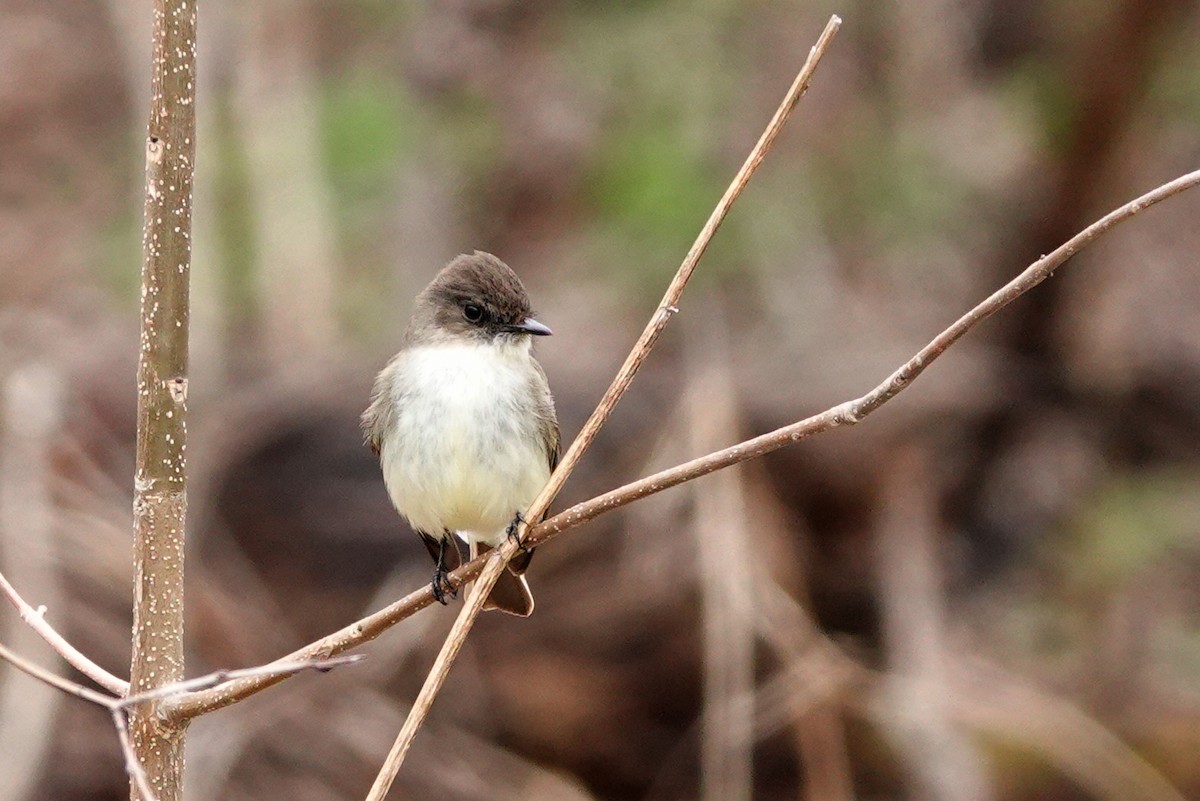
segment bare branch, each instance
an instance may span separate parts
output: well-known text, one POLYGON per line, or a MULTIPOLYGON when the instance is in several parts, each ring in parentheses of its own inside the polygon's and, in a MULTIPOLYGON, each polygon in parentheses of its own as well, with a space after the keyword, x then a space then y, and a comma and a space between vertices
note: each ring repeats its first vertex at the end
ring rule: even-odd
MULTIPOLYGON (((58 369, 44 364, 30 364, 16 369, 5 380, 4 438, 3 457, 0 463, 0 550, 6 554, 6 567, 15 578, 33 584, 52 607, 61 607, 63 593, 54 556, 56 540, 52 523, 53 509, 51 490, 50 441, 62 427, 63 390, 58 369)), ((100 667, 74 647, 45 620, 45 604, 34 608, 23 599, 4 574, 0 572, 0 589, 28 626, 70 664, 113 694, 124 694, 128 688, 128 683, 100 667)), ((28 634, 17 634, 14 646, 20 651, 28 634)))
POLYGON ((120 708, 112 708, 111 715, 123 756, 126 772, 130 776, 142 797, 143 801, 157 801, 156 796, 150 786, 148 777, 137 756, 129 736, 129 729, 128 720, 125 710, 120 708))
MULTIPOLYGON (((1200 183, 1200 169, 1166 183, 1109 213, 1049 254, 1041 258, 942 332, 908 361, 867 394, 792 424, 644 478, 572 507, 533 528, 525 541, 529 547, 545 542, 561 531, 574 527, 603 513, 714 471, 760 456, 824 431, 855 424, 909 386, 926 368, 969 330, 1042 282, 1080 250, 1119 223, 1153 205, 1200 183)), ((473 564, 462 567, 464 573, 474 569, 473 564)))
MULTIPOLYGON (((195 147, 196 53, 196 3, 185 0, 154 0, 150 110, 147 126, 139 353, 137 376, 137 438, 134 484, 134 616, 130 684, 133 692, 144 692, 184 678, 184 537, 186 510, 186 457, 192 197, 195 147)), ((184 730, 155 720, 149 708, 138 706, 128 714, 130 741, 161 801, 178 801, 182 796, 184 730)))
POLYGON ((128 722, 123 705, 123 699, 108 696, 57 675, 23 658, 0 644, 0 657, 28 675, 56 689, 108 709, 111 715, 122 751, 126 770, 144 801, 158 801, 151 789, 144 769, 137 757, 129 737, 128 722))
POLYGON ((207 689, 227 682, 256 677, 283 678, 308 670, 325 672, 344 665, 356 664, 367 657, 361 654, 343 656, 274 662, 251 668, 215 671, 206 675, 161 686, 157 688, 118 699, 117 707, 126 708, 189 692, 207 689))
MULTIPOLYGON (((426 583, 400 600, 325 637, 311 643, 281 658, 279 662, 287 662, 320 658, 342 653, 372 640, 396 624, 435 602, 430 585, 426 583)), ((192 718, 227 706, 283 681, 288 675, 274 674, 232 680, 210 688, 162 700, 158 707, 158 715, 174 723, 181 723, 192 718)), ((481 557, 450 573, 447 581, 456 589, 477 576, 483 568, 488 557, 481 557)))
POLYGON ((832 16, 773 116, 698 235, 668 287, 659 305, 603 397, 563 457, 547 485, 531 506, 526 517, 530 520, 538 520, 557 494, 628 388, 670 319, 679 311, 678 303, 703 254, 734 203, 741 194, 779 135, 801 97, 806 92, 816 68, 841 24, 840 18, 832 16))
MULTIPOLYGON (((489 558, 470 596, 454 623, 414 703, 367 796, 367 801, 382 801, 387 794, 417 732, 425 718, 486 599, 512 554, 505 557, 493 555, 489 558)), ((514 543, 511 539, 505 545, 514 543)))
POLYGON ((27 660, 0 644, 0 658, 26 674, 54 688, 109 710, 116 729, 128 774, 145 801, 157 801, 143 767, 134 750, 129 734, 128 710, 132 707, 188 691, 208 688, 221 683, 244 678, 289 676, 304 670, 327 671, 336 667, 361 662, 365 657, 361 655, 279 662, 253 668, 234 670, 222 670, 186 681, 177 682, 138 694, 122 697, 108 696, 57 675, 27 660))
POLYGON ((56 689, 108 709, 112 718, 123 755, 126 771, 144 801, 158 801, 150 787, 146 773, 135 752, 129 736, 128 723, 123 699, 107 696, 77 683, 60 677, 41 667, 26 660, 0 644, 0 657, 28 675, 56 689))
POLYGON ((0 644, 0 658, 12 664, 15 668, 48 685, 74 696, 109 709, 113 708, 113 703, 118 700, 59 676, 27 660, 0 644))
POLYGON ((42 637, 52 649, 62 656, 67 663, 101 686, 115 695, 125 695, 129 688, 129 683, 104 669, 80 652, 55 630, 45 618, 45 607, 39 607, 35 609, 24 600, 1 572, 0 574, 0 589, 20 615, 21 619, 42 637))
MULTIPOLYGON (((529 546, 539 545, 566 531, 609 511, 706 474, 763 455, 813 435, 842 426, 853 425, 907 387, 936 358, 975 325, 1036 286, 1077 252, 1119 223, 1165 199, 1200 184, 1200 169, 1168 182, 1113 211, 1035 263, 932 340, 913 357, 869 393, 779 429, 646 477, 574 506, 529 529, 523 543, 529 546)), ((286 656, 287 660, 341 653, 371 640, 400 621, 435 602, 428 584, 377 612, 286 656)), ((222 684, 211 689, 164 701, 159 713, 179 722, 231 704, 282 681, 282 677, 260 677, 222 684)), ((479 576, 491 554, 457 568, 447 579, 455 589, 479 576)))
MULTIPOLYGON (((711 214, 667 289, 662 301, 606 392, 542 490, 526 512, 526 519, 539 521, 625 392, 671 318, 678 310, 677 303, 716 231, 768 152, 808 85, 817 65, 841 24, 838 16, 832 16, 765 130, 711 214)), ((493 551, 471 595, 456 620, 366 800, 382 801, 391 785, 412 740, 427 714, 495 582, 519 548, 529 526, 522 522, 516 534, 493 551)))

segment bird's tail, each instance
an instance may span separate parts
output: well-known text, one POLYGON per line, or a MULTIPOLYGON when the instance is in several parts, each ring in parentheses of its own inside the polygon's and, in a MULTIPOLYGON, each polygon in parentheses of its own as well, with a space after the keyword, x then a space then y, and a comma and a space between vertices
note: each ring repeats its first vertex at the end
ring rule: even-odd
MULTIPOLYGON (((496 609, 519 617, 528 617, 534 609, 534 601, 527 581, 523 575, 531 554, 518 554, 501 574, 483 605, 484 610, 496 609)), ((471 560, 492 550, 491 546, 481 543, 470 543, 471 560)))

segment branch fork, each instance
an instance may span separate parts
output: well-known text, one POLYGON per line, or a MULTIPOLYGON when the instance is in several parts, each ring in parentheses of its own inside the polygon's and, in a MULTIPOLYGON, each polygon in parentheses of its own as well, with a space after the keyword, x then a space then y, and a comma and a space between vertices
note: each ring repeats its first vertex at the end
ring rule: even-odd
MULTIPOLYGON (((948 327, 872 390, 820 413, 630 483, 569 508, 535 526, 521 521, 516 534, 491 552, 450 572, 448 582, 456 589, 475 579, 477 586, 459 614, 367 798, 372 801, 383 800, 412 742, 494 583, 519 548, 538 545, 601 514, 647 496, 834 428, 854 425, 902 391, 966 332, 1045 280, 1070 257, 1121 222, 1163 200, 1200 184, 1200 169, 1171 181, 1112 211, 1033 264, 948 327)), ((130 683, 108 672, 71 646, 46 620, 44 607, 30 607, 0 573, 0 589, 23 618, 66 661, 105 690, 107 694, 59 677, 0 646, 0 657, 43 682, 109 710, 134 786, 145 801, 156 801, 130 731, 130 712, 153 703, 157 722, 180 730, 188 720, 244 699, 304 669, 327 670, 362 658, 334 656, 371 640, 401 620, 434 603, 432 588, 427 584, 389 606, 268 665, 244 670, 223 671, 133 692, 130 683)), ((770 148, 811 80, 812 75, 841 22, 832 16, 778 109, 691 247, 662 299, 614 380, 525 517, 540 519, 631 383, 667 324, 679 311, 679 299, 717 229, 770 148)), ((147 208, 162 199, 153 171, 162 163, 164 146, 152 135, 148 161, 147 208)), ((164 400, 182 410, 186 385, 172 383, 164 400)), ((177 474, 161 477, 179 488, 179 518, 182 522, 182 461, 177 474)), ((162 256, 158 242, 147 235, 147 258, 162 256)), ((150 489, 141 483, 148 478, 140 470, 137 477, 139 496, 150 489)), ((190 167, 191 153, 177 154, 190 167)), ((186 287, 182 304, 186 321, 186 287)))
POLYGON ((364 659, 363 654, 301 661, 279 662, 259 667, 236 670, 220 670, 204 676, 165 685, 146 691, 122 696, 105 694, 59 676, 21 657, 0 643, 0 658, 35 679, 57 689, 101 707, 109 711, 122 751, 127 773, 144 801, 157 801, 157 796, 152 789, 146 771, 136 753, 130 737, 129 714, 132 709, 186 692, 208 688, 227 681, 261 675, 286 676, 305 670, 327 671, 340 666, 356 663, 364 659))

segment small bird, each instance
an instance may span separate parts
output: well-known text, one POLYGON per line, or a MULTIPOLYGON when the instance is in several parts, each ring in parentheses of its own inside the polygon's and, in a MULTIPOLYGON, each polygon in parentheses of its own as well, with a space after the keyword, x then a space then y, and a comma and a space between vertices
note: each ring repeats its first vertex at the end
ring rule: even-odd
MULTIPOLYGON (((365 440, 379 457, 385 484, 394 505, 421 537, 436 564, 432 585, 435 597, 443 604, 450 587, 446 575, 463 561, 454 534, 482 552, 497 546, 512 534, 559 461, 560 436, 553 400, 544 371, 532 354, 532 337, 551 335, 551 330, 533 317, 528 294, 516 274, 496 256, 478 251, 453 258, 418 296, 401 348, 376 377, 370 405, 361 417, 365 440)), ((483 606, 528 617, 535 605, 524 576, 533 552, 528 550, 516 555, 483 606)))

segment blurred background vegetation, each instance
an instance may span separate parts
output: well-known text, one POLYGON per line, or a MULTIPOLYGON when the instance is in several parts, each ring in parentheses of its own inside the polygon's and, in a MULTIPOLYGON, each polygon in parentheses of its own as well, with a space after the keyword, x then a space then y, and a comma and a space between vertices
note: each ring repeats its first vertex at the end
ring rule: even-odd
MULTIPOLYGON (((831 12, 846 22, 790 127, 718 235, 675 322, 557 506, 858 396, 984 295, 1105 211, 1200 164, 1200 4, 1192 0, 1006 0, 798 3, 791 0, 427 0, 264 0, 201 5, 190 431, 189 672, 265 662, 429 580, 428 557, 391 508, 356 425, 374 374, 398 344, 414 295, 453 254, 486 248, 518 270, 555 337, 539 344, 567 438, 578 430, 831 12)), ((861 427, 824 436, 609 515, 540 552, 531 574, 539 607, 531 620, 483 619, 400 776, 395 797, 474 799, 1198 798, 1200 786, 1200 195, 1182 196, 1124 225, 948 353, 916 386, 861 427)), ((131 597, 130 518, 144 117, 149 84, 150 5, 109 0, 0 0, 0 569, 83 650, 119 674, 127 664, 131 597)), ((370 645, 367 665, 289 684, 196 723, 189 736, 190 799, 343 799, 363 796, 455 611, 431 609, 370 645)), ((0 667, 0 798, 93 801, 128 797, 108 720, 0 667)), ((0 617, 2 640, 50 665, 54 657, 10 614, 0 617)))

